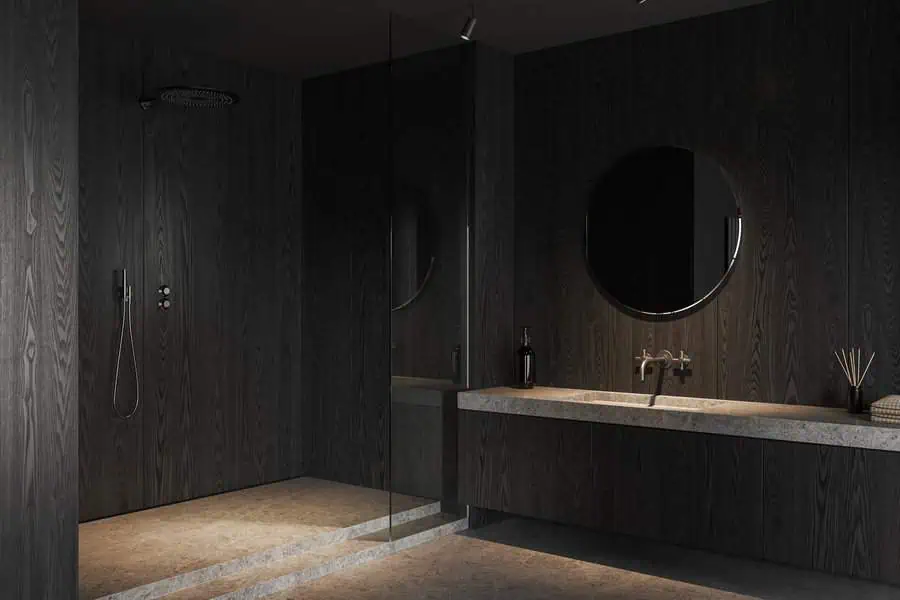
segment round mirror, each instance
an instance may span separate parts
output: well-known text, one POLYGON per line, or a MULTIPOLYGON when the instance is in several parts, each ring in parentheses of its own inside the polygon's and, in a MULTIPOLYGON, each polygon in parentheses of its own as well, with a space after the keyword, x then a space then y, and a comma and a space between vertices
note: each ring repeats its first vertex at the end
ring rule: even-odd
POLYGON ((729 177, 715 161, 684 148, 657 147, 636 151, 617 161, 598 183, 592 194, 586 218, 586 259, 588 268, 599 290, 628 314, 645 319, 674 319, 698 309, 724 286, 735 265, 741 247, 742 217, 729 177))
POLYGON ((409 190, 398 192, 392 211, 391 233, 392 249, 392 310, 396 311, 407 307, 421 294, 431 276, 435 264, 433 231, 424 203, 417 195, 409 190))

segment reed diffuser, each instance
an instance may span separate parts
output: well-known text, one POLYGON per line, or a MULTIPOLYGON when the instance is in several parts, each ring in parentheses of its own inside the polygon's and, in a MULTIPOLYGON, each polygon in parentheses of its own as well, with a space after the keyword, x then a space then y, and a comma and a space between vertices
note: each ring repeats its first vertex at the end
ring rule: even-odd
POLYGON ((846 377, 850 386, 848 397, 848 412, 856 414, 863 412, 862 385, 876 354, 873 352, 864 369, 862 367, 864 357, 860 348, 850 348, 849 350, 841 349, 839 356, 836 350, 834 354, 846 377))

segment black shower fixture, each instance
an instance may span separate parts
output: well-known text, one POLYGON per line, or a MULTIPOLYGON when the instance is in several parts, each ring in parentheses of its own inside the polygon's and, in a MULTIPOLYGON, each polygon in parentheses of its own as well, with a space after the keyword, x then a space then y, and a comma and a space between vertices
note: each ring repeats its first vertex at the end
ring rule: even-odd
POLYGON ((152 96, 143 96, 140 100, 140 104, 143 109, 147 110, 153 107, 155 103, 159 101, 186 108, 217 108, 231 106, 239 102, 239 97, 231 92, 208 87, 186 86, 173 86, 159 89, 152 96))

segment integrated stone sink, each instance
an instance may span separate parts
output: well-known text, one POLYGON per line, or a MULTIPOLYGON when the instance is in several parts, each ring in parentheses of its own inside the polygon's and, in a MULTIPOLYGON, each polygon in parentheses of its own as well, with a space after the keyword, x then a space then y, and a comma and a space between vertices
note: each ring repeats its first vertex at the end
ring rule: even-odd
POLYGON ((461 392, 458 396, 458 409, 531 417, 583 421, 628 426, 704 433, 900 452, 900 426, 872 423, 867 415, 850 415, 845 409, 805 405, 795 405, 603 391, 539 387, 531 389, 497 388, 461 392))
POLYGON ((583 401, 593 403, 614 405, 637 406, 649 408, 690 411, 705 411, 723 405, 725 401, 712 399, 658 395, 602 391, 584 391, 583 401))

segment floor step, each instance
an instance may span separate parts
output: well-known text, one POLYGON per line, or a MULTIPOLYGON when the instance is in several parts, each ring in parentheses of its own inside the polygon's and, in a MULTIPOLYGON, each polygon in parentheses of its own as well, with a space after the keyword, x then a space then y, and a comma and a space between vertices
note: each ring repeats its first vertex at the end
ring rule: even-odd
MULTIPOLYGON (((244 581, 244 576, 273 565, 294 559, 301 561, 325 552, 317 561, 328 563, 330 553, 334 551, 348 553, 361 551, 380 542, 377 538, 389 525, 390 519, 387 515, 366 522, 313 536, 305 536, 291 543, 274 547, 225 562, 206 566, 155 582, 105 596, 98 600, 154 600, 160 598, 214 598, 218 595, 190 595, 194 591, 208 588, 216 590, 219 583, 226 580, 244 581), (355 546, 353 542, 367 536, 377 536, 370 541, 361 541, 363 545, 355 546)), ((429 519, 440 514, 440 503, 436 502, 393 514, 393 522, 401 525, 429 519)), ((97 596, 87 596, 83 592, 81 598, 93 598, 97 596)), ((228 590, 234 589, 234 584, 229 584, 228 590)))
POLYGON ((437 514, 395 526, 392 530, 386 529, 337 544, 306 551, 300 554, 248 569, 166 596, 166 600, 251 600, 268 596, 326 576, 337 571, 360 565, 465 529, 466 521, 450 515, 437 514))

